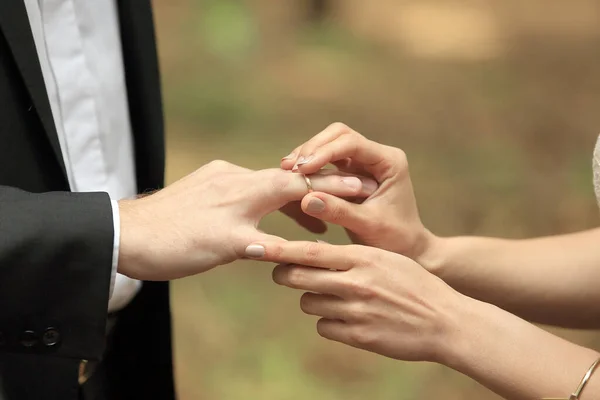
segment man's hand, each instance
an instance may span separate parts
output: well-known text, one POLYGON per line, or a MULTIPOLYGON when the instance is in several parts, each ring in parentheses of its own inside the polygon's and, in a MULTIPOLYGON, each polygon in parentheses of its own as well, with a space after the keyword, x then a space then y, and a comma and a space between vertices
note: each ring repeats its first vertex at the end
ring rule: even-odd
POLYGON ((392 251, 417 259, 426 251, 435 238, 423 225, 420 219, 409 173, 406 155, 402 150, 373 142, 341 123, 337 123, 330 126, 307 142, 297 148, 288 156, 283 158, 281 164, 282 169, 308 174, 316 172, 329 163, 333 163, 342 171, 355 174, 372 177, 378 182, 379 188, 361 204, 353 203, 325 193, 311 193, 302 199, 302 209, 309 215, 345 227, 354 242, 392 251))
MULTIPOLYGON (((214 161, 162 190, 140 199, 120 201, 121 233, 118 272, 133 278, 145 280, 169 280, 200 273, 219 265, 228 263, 244 256, 244 249, 249 243, 259 240, 283 240, 259 231, 257 227, 262 218, 291 202, 297 201, 307 194, 307 186, 303 176, 276 169, 253 171, 222 161, 214 161)), ((339 197, 365 197, 371 194, 376 185, 372 180, 333 173, 329 171, 317 173, 311 176, 313 188, 339 197)))

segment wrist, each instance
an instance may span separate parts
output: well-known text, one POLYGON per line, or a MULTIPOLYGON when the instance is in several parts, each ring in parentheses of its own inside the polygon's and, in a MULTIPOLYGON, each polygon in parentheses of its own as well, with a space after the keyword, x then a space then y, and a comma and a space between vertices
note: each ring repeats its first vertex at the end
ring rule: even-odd
POLYGON ((413 259, 429 272, 439 277, 442 273, 443 267, 446 263, 448 250, 449 239, 437 236, 428 230, 425 230, 424 236, 421 242, 420 250, 415 258, 413 259))
POLYGON ((455 292, 457 295, 457 300, 451 306, 451 310, 444 326, 443 334, 439 336, 439 340, 436 347, 436 362, 463 373, 467 370, 472 363, 472 355, 482 350, 477 343, 477 336, 481 335, 485 335, 486 318, 493 314, 490 309, 495 307, 455 292))
POLYGON ((138 200, 125 199, 118 202, 120 217, 120 241, 119 248, 120 248, 117 267, 118 272, 129 277, 136 278, 142 262, 143 253, 140 245, 144 240, 138 228, 139 221, 137 204, 138 200))
POLYGON ((514 342, 531 334, 530 324, 496 306, 460 294, 461 300, 454 305, 453 318, 439 350, 439 363, 474 379, 503 358, 507 350, 513 351, 518 345, 514 342))
POLYGON ((473 309, 472 299, 465 296, 449 287, 450 296, 445 297, 444 301, 437 304, 443 306, 437 310, 435 334, 432 336, 428 346, 431 351, 426 360, 451 367, 451 364, 456 361, 457 356, 462 356, 461 351, 457 351, 457 343, 462 343, 466 334, 465 330, 471 323, 469 316, 473 313, 473 309))
MULTIPOLYGON (((585 373, 587 367, 599 357, 596 351, 568 342, 541 329, 493 305, 463 296, 464 300, 455 308, 452 323, 439 345, 437 362, 470 377, 505 398, 538 399, 548 395, 566 399, 585 373)), ((600 390, 598 381, 589 381, 588 393, 600 390)))

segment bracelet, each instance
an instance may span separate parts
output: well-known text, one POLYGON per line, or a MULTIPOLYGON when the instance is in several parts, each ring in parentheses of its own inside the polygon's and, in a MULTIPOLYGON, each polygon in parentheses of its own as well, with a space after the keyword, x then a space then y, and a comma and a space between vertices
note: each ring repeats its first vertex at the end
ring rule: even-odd
POLYGON ((600 358, 598 358, 592 365, 587 372, 583 378, 581 382, 573 394, 571 395, 569 400, 579 400, 582 392, 589 380, 595 370, 600 363, 600 358))
POLYGON ((600 358, 598 358, 591 366, 588 370, 577 388, 571 395, 568 399, 562 398, 563 399, 555 398, 545 398, 541 400, 580 400, 580 396, 592 375, 596 369, 600 364, 600 358))

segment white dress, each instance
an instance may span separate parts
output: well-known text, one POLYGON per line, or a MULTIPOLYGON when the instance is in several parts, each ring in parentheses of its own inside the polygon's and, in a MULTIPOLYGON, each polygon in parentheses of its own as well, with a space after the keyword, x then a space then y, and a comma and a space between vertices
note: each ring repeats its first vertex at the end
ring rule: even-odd
POLYGON ((594 173, 594 184, 596 196, 599 205, 600 207, 600 135, 595 148, 594 155, 593 163, 594 173))

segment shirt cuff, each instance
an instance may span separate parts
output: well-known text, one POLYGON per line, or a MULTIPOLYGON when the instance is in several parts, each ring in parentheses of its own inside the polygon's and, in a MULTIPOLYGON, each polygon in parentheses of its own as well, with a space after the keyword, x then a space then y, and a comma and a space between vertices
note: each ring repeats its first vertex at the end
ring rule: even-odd
POLYGON ((120 246, 120 219, 119 206, 117 201, 111 200, 113 212, 114 236, 113 247, 112 268, 109 295, 108 311, 109 313, 118 311, 123 308, 134 298, 141 288, 143 282, 128 277, 117 272, 120 246))
POLYGON ((116 277, 118 264, 119 255, 120 237, 120 217, 118 201, 114 200, 111 200, 113 214, 114 236, 113 245, 112 268, 110 284, 109 293, 109 299, 111 299, 114 291, 116 277))

